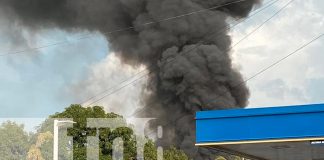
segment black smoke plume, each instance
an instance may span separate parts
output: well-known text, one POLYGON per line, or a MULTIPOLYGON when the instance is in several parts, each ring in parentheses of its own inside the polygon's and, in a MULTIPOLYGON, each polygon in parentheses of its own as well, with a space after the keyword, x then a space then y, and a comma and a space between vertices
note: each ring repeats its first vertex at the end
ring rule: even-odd
POLYGON ((169 124, 164 126, 164 137, 161 143, 165 145, 175 145, 183 150, 196 160, 211 159, 211 151, 194 147, 195 134, 194 121, 195 111, 245 107, 249 96, 249 91, 245 85, 239 85, 243 80, 239 72, 233 69, 230 53, 231 40, 228 33, 227 17, 243 18, 249 14, 255 4, 259 3, 259 0, 245 0, 218 8, 167 21, 146 25, 142 24, 220 5, 239 0, 0 0, 0 10, 17 23, 32 30, 37 30, 45 28, 58 28, 69 31, 83 30, 105 32, 133 26, 135 28, 107 35, 110 47, 124 63, 135 66, 142 65, 149 66, 151 73, 148 79, 147 94, 143 95, 144 109, 143 116, 158 118, 160 124, 169 124), (216 36, 205 36, 212 32, 217 32, 216 36))

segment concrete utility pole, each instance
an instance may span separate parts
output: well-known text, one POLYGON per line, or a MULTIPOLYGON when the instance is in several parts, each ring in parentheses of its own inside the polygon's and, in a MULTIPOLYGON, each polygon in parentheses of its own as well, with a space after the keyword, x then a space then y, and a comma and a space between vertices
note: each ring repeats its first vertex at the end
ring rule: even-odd
POLYGON ((58 139, 59 129, 60 125, 58 124, 63 124, 60 126, 65 125, 62 123, 77 123, 73 121, 64 121, 54 120, 54 133, 53 138, 54 136, 53 141, 54 141, 53 144, 53 160, 58 160, 58 139))

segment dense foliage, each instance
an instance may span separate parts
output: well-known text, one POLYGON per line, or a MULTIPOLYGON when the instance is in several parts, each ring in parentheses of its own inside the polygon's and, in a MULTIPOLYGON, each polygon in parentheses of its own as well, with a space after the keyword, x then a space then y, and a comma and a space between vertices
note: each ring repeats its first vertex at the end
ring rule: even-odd
POLYGON ((9 121, 1 124, 0 129, 0 153, 1 157, 0 159, 12 160, 25 159, 29 146, 29 135, 24 131, 24 127, 23 125, 19 125, 15 123, 9 121))
MULTIPOLYGON (((85 108, 80 105, 71 105, 62 112, 52 115, 42 123, 34 134, 24 131, 24 126, 9 121, 5 122, 0 125, 0 151, 1 159, 20 160, 24 159, 31 160, 44 160, 53 159, 53 119, 58 118, 71 118, 77 123, 73 125, 73 128, 68 129, 67 133, 69 136, 73 136, 73 144, 63 142, 68 142, 68 139, 64 139, 64 137, 60 137, 60 146, 65 146, 60 148, 59 157, 60 160, 70 159, 71 154, 73 151, 73 160, 87 160, 86 156, 87 148, 91 150, 91 146, 87 145, 87 136, 92 136, 96 135, 96 130, 86 127, 87 118, 122 118, 122 116, 112 113, 106 113, 103 108, 98 106, 85 108)), ((115 130, 111 130, 108 128, 99 128, 99 160, 112 160, 112 153, 113 141, 118 137, 122 138, 124 149, 123 155, 125 160, 136 160, 136 140, 131 127, 122 127, 115 130)), ((170 146, 170 148, 164 149, 163 156, 164 160, 190 160, 183 151, 182 151, 170 146)), ((148 140, 144 148, 144 154, 145 160, 157 160, 157 148, 152 140, 148 140)), ((226 159, 221 157, 215 159, 217 160, 240 160, 240 158, 233 156, 225 155, 226 159)), ((61 132, 60 135, 65 133, 61 132)))
MULTIPOLYGON (((71 151, 73 147, 73 160, 85 160, 86 158, 87 147, 91 149, 91 146, 87 145, 87 136, 96 136, 96 130, 91 128, 87 128, 87 118, 122 118, 122 116, 112 113, 106 113, 103 108, 98 106, 90 107, 83 107, 80 105, 72 105, 67 108, 63 112, 54 114, 46 121, 40 127, 38 131, 39 133, 43 133, 52 129, 53 126, 51 124, 53 118, 71 118, 77 123, 72 126, 74 127, 68 130, 68 135, 73 137, 73 146, 71 149, 71 151)), ((123 153, 124 159, 129 160, 136 159, 136 139, 134 135, 133 131, 130 126, 128 127, 121 127, 114 130, 110 130, 109 128, 99 128, 99 160, 108 160, 112 159, 112 148, 114 139, 119 137, 123 139, 124 151, 123 153)), ((164 151, 164 160, 188 160, 187 156, 181 151, 172 147, 164 151)), ((144 155, 145 159, 149 160, 153 160, 157 159, 157 151, 156 147, 153 142, 149 140, 144 149, 144 155)), ((49 141, 46 148, 46 143, 42 149, 42 154, 46 157, 51 158, 51 153, 48 147, 53 144, 49 141)), ((65 160, 68 156, 69 152, 65 151, 66 152, 60 152, 60 158, 65 160)))

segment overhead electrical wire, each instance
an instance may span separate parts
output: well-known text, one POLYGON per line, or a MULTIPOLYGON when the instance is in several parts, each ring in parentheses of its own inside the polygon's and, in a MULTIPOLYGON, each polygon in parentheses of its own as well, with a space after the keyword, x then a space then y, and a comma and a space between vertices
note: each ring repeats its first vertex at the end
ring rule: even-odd
MULTIPOLYGON (((248 1, 246 0, 239 0, 215 6, 212 7, 194 11, 193 12, 189 12, 187 13, 169 17, 155 21, 151 21, 137 25, 140 26, 146 26, 156 24, 163 22, 172 20, 176 19, 181 18, 195 14, 211 10, 223 7, 229 5, 245 1, 248 1)), ((0 54, 0 57, 11 55, 23 54, 24 53, 30 51, 37 50, 49 47, 56 46, 69 43, 71 42, 68 40, 63 40, 61 41, 60 41, 46 45, 34 47, 18 51, 10 51, 3 54, 0 54)), ((129 30, 134 29, 138 26, 130 26, 118 29, 105 32, 101 32, 102 35, 107 35, 111 34, 125 31, 129 30)), ((90 33, 91 34, 86 34, 75 39, 73 40, 80 40, 90 38, 94 36, 90 33)))
MULTIPOLYGON (((92 105, 115 93, 126 87, 147 76, 152 72, 156 71, 153 69, 149 72, 145 74, 140 76, 139 78, 135 79, 133 78, 147 71, 152 67, 155 65, 153 64, 149 65, 149 66, 142 70, 125 80, 115 86, 111 87, 108 89, 102 92, 96 96, 94 96, 81 103, 81 104, 86 105, 92 105), (95 100, 89 103, 86 103, 105 93, 109 91, 112 91, 107 94, 106 94, 95 100), (116 89, 113 89, 120 85, 128 81, 129 80, 133 80, 123 85, 116 89)), ((211 38, 215 36, 215 34, 221 33, 226 30, 230 29, 244 22, 252 17, 253 17, 262 11, 266 9, 275 3, 279 1, 280 0, 274 0, 276 1, 271 1, 269 4, 262 8, 256 11, 244 19, 240 20, 239 22, 232 26, 222 28, 221 30, 209 32, 205 34, 202 39, 211 38)), ((228 49, 226 52, 230 50, 235 46, 242 42, 243 40, 247 38, 258 29, 275 16, 271 16, 258 27, 250 33, 247 35, 237 43, 228 49)), ((191 53, 191 51, 203 45, 203 40, 200 41, 200 42, 193 47, 182 54, 183 55, 190 53, 191 53)), ((169 61, 165 63, 168 63, 173 62, 179 55, 178 55, 174 57, 169 61)), ((283 10, 279 10, 279 11, 274 14, 276 15, 283 10)))
MULTIPOLYGON (((315 37, 309 41, 305 43, 296 49, 292 52, 281 58, 270 65, 262 69, 258 72, 253 75, 240 83, 234 86, 234 88, 246 83, 247 82, 255 78, 261 74, 265 72, 279 64, 283 61, 287 59, 293 55, 297 53, 317 40, 323 37, 324 37, 324 33, 321 33, 321 34, 315 37)), ((215 98, 216 100, 219 97, 224 95, 225 93, 226 95, 226 91, 224 92, 215 98)), ((172 124, 171 122, 167 123, 162 126, 166 126, 172 124)), ((179 120, 183 117, 180 117, 173 121, 174 122, 179 120)), ((207 105, 214 101, 211 101, 206 104, 207 105)), ((153 131, 151 132, 148 133, 151 134, 155 132, 153 131)))
MULTIPOLYGON (((292 52, 281 58, 270 65, 262 69, 258 72, 253 75, 247 79, 236 85, 233 87, 237 87, 255 78, 261 74, 269 70, 279 64, 293 55, 297 53, 308 46, 324 36, 324 33, 321 33, 321 34, 315 37, 306 43, 302 45, 296 49, 292 52)), ((246 35, 247 36, 236 43, 236 45, 238 44, 251 35, 274 17, 287 7, 290 3, 294 1, 295 0, 291 0, 284 6, 269 18, 260 25, 253 30, 253 31, 246 35)), ((168 123, 163 126, 165 126, 170 124, 172 123, 168 123)), ((182 118, 183 117, 179 117, 178 120, 182 118)), ((222 94, 218 96, 219 98, 222 94)), ((206 104, 209 105, 207 104, 212 103, 210 102, 206 104)), ((143 76, 139 77, 142 78, 143 76)), ((175 121, 177 121, 176 119, 175 121)))
MULTIPOLYGON (((282 7, 276 12, 271 16, 263 22, 250 32, 242 38, 230 48, 229 49, 229 50, 236 46, 244 40, 246 39, 253 34, 265 24, 268 22, 282 11, 290 4, 295 0, 290 0, 289 2, 282 7)), ((139 110, 139 111, 134 113, 129 116, 126 117, 133 117, 133 116, 138 114, 142 112, 143 112, 143 110, 139 110)), ((246 81, 241 82, 238 86, 235 85, 234 88, 237 87, 245 83, 246 81)), ((248 79, 247 81, 251 79, 257 76, 256 74, 255 76, 252 76, 254 77, 248 79)), ((207 105, 212 102, 210 102, 205 105, 207 105)), ((150 105, 145 105, 148 106, 150 105)), ((219 95, 218 97, 220 97, 219 95)))

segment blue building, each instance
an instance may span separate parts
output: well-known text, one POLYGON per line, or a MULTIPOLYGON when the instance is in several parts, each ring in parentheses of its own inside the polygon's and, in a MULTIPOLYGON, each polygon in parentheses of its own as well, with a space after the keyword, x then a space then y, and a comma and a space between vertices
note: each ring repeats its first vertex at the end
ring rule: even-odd
POLYGON ((247 109, 239 109, 197 112, 196 117, 196 145, 202 147, 206 147, 245 157, 249 159, 268 160, 324 160, 324 104, 315 104, 313 105, 307 105, 265 108, 247 109))

